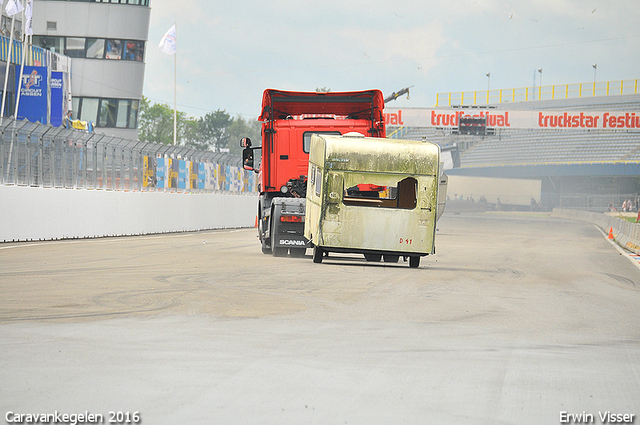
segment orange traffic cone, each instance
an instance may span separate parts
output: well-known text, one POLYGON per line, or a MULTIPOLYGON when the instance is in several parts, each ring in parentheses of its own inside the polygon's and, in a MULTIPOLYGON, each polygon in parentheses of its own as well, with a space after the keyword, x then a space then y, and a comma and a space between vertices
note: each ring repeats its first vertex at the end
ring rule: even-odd
POLYGON ((614 237, 612 228, 611 226, 608 234, 608 239, 614 239, 614 237))

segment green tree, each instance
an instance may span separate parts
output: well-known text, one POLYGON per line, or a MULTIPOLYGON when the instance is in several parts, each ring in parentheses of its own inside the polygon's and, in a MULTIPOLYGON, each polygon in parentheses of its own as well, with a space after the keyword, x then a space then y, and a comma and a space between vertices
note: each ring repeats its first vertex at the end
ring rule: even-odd
POLYGON ((142 96, 139 112, 139 140, 144 142, 168 144, 173 144, 173 109, 165 104, 157 104, 151 105, 146 97, 142 96))
MULTIPOLYGON (((219 109, 197 118, 187 117, 186 113, 177 111, 177 144, 200 150, 210 150, 219 151, 227 147, 232 155, 241 155, 241 149, 239 145, 240 137, 250 137, 255 145, 259 145, 260 135, 260 123, 256 120, 246 120, 241 117, 232 118, 226 111, 219 109)), ((173 144, 173 108, 166 104, 151 104, 147 98, 143 96, 139 112, 139 140, 151 143, 173 144)))
POLYGON ((232 120, 228 128, 229 138, 228 147, 231 154, 240 156, 242 149, 240 146, 240 139, 247 137, 251 138, 253 146, 259 146, 261 137, 261 123, 255 119, 253 120, 246 120, 239 116, 232 120))
MULTIPOLYGON (((157 143, 173 145, 174 112, 173 108, 166 104, 157 104, 151 105, 146 97, 143 96, 139 111, 139 140, 144 142, 153 143, 157 143)), ((177 136, 176 140, 178 145, 184 145, 198 135, 198 132, 193 130, 194 123, 192 118, 188 118, 185 112, 177 111, 176 118, 177 136)))
POLYGON ((217 111, 207 113, 205 116, 198 119, 198 125, 202 141, 201 143, 210 147, 215 151, 220 151, 220 149, 227 147, 229 138, 228 127, 231 124, 232 120, 229 114, 223 110, 218 109, 217 111))
POLYGON ((188 118, 184 120, 181 126, 179 133, 181 136, 180 140, 182 145, 192 148, 200 150, 209 150, 210 147, 203 138, 200 129, 199 123, 197 118, 188 118))

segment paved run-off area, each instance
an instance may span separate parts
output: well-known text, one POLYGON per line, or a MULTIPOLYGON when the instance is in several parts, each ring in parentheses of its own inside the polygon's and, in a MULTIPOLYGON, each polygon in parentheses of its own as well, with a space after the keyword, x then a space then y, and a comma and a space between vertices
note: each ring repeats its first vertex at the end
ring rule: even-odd
POLYGON ((601 424, 599 412, 640 415, 640 270, 612 247, 594 225, 528 214, 443 215, 436 238, 437 255, 423 258, 419 270, 405 264, 366 263, 358 256, 333 256, 317 265, 309 258, 276 258, 262 254, 253 229, 150 236, 0 245, 0 415, 9 424, 16 414, 99 413, 108 424, 111 412, 139 412, 142 423, 149 424, 345 424, 439 423, 474 424, 562 424, 563 414, 591 414, 601 424))

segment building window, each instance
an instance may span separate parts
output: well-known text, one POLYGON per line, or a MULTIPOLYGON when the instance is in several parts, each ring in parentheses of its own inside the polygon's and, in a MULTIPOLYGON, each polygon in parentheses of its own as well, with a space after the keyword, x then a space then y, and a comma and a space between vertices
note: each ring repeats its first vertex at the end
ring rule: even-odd
POLYGON ((106 52, 105 59, 116 59, 118 60, 122 58, 123 44, 122 40, 106 40, 106 52))
POLYGON ((135 5, 148 6, 149 4, 149 0, 56 0, 59 1, 64 1, 87 2, 110 3, 135 5))
POLYGON ((119 128, 127 128, 127 121, 129 114, 130 100, 118 100, 117 114, 116 127, 119 128))
POLYGON ((90 121, 98 127, 119 128, 125 128, 136 129, 139 104, 139 100, 121 99, 113 99, 82 97, 72 98, 73 112, 72 118, 84 121, 90 121))
POLYGON ((44 49, 49 50, 55 53, 62 54, 64 53, 64 37, 48 36, 37 36, 33 35, 33 44, 44 49))
POLYGON ((66 37, 66 46, 65 55, 74 58, 85 58, 85 38, 66 37))
POLYGON ((101 101, 100 112, 98 120, 98 127, 116 127, 117 101, 118 100, 112 99, 102 99, 101 101))
POLYGON ((104 55, 105 39, 98 39, 88 38, 86 41, 86 58, 103 59, 104 55))
MULTIPOLYGON (((2 35, 7 36, 5 37, 10 37, 11 33, 11 24, 12 18, 3 15, 1 20, 1 24, 2 28, 1 29, 2 35)), ((22 21, 17 19, 18 15, 17 14, 14 26, 14 39, 19 40, 21 39, 22 32, 21 31, 22 25, 22 21)))
POLYGON ((78 113, 80 120, 89 122, 89 121, 95 124, 97 121, 98 112, 99 100, 98 98, 81 98, 80 101, 78 113))
POLYGON ((132 100, 130 101, 129 116, 127 128, 136 129, 137 127, 137 119, 139 107, 139 101, 137 100, 132 100))
POLYGON ((64 37, 50 36, 33 36, 33 45, 58 53, 63 53, 72 58, 107 59, 112 60, 125 60, 143 62, 144 58, 144 41, 129 40, 120 40, 96 38, 64 37))
POLYGON ((125 43, 125 50, 124 59, 129 60, 143 62, 144 42, 140 41, 133 41, 127 40, 125 43))

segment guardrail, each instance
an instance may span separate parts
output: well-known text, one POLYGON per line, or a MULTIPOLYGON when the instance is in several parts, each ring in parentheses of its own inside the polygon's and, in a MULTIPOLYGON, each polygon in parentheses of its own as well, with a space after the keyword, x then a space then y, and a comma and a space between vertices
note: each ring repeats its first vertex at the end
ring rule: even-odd
POLYGON ((203 192, 257 192, 257 179, 254 173, 242 169, 241 158, 224 153, 197 150, 184 147, 140 142, 98 134, 6 118, 1 118, 0 123, 0 185, 9 185, 63 188, 79 188, 124 191, 203 192))
POLYGON ((638 79, 633 80, 611 81, 542 86, 474 91, 442 93, 436 94, 436 107, 444 106, 485 105, 542 100, 562 99, 588 97, 633 94, 638 94, 638 79))
POLYGON ((577 210, 573 210, 554 208, 552 214, 553 217, 565 218, 588 222, 596 225, 606 232, 612 229, 615 242, 622 247, 640 255, 640 225, 632 223, 618 217, 603 214, 577 210))

